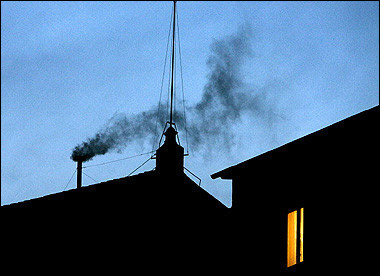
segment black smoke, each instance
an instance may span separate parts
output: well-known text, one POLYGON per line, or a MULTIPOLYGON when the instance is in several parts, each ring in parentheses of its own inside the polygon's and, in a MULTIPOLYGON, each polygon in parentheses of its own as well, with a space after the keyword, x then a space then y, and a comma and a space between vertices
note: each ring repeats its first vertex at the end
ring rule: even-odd
POLYGON ((75 147, 72 152, 71 159, 75 161, 81 160, 85 162, 90 160, 97 155, 103 155, 110 151, 116 151, 120 152, 130 143, 139 139, 144 139, 150 136, 152 136, 155 131, 157 116, 157 109, 154 108, 149 111, 133 116, 127 116, 121 113, 116 113, 100 131, 94 135, 94 137, 88 139, 75 147))
POLYGON ((209 142, 213 143, 220 141, 225 147, 229 147, 233 139, 232 125, 239 121, 244 111, 253 107, 254 98, 249 90, 241 90, 244 86, 243 77, 241 70, 244 63, 248 58, 253 56, 251 48, 252 31, 250 25, 242 25, 236 33, 224 38, 220 40, 214 40, 210 47, 211 53, 207 61, 207 65, 209 69, 208 81, 204 87, 203 96, 199 103, 189 109, 196 116, 192 121, 197 123, 189 126, 192 134, 191 139, 192 148, 196 148, 200 145, 209 142))
MULTIPOLYGON (((242 69, 243 64, 254 55, 251 48, 252 36, 252 28, 248 25, 242 25, 237 32, 220 40, 214 40, 210 47, 211 52, 207 62, 209 72, 201 100, 188 108, 187 117, 187 127, 189 142, 193 150, 198 150, 199 146, 207 144, 211 145, 220 144, 227 148, 232 145, 234 136, 232 126, 240 121, 244 113, 267 118, 272 113, 271 108, 265 100, 265 90, 257 91, 245 84, 242 69)), ((121 151, 130 143, 137 140, 152 138, 155 132, 158 114, 156 106, 150 110, 134 116, 127 116, 123 114, 117 114, 93 137, 74 148, 71 157, 74 161, 80 160, 87 161, 97 155, 101 155, 111 151, 121 151)), ((174 116, 174 120, 179 128, 184 130, 184 116, 177 112, 174 116)), ((158 125, 162 127, 165 121, 164 115, 161 111, 158 125)))
POLYGON ((252 48, 253 33, 252 28, 248 23, 239 27, 236 33, 219 40, 214 40, 210 47, 210 54, 207 61, 209 72, 201 100, 197 103, 189 108, 190 118, 188 126, 189 136, 189 141, 193 150, 197 150, 202 146, 210 149, 211 145, 223 147, 224 150, 229 150, 234 143, 234 125, 238 124, 242 119, 244 115, 257 118, 268 130, 268 132, 273 132, 273 123, 280 117, 275 111, 275 101, 270 97, 273 97, 273 88, 276 88, 277 84, 272 83, 262 87, 253 87, 245 82, 245 77, 243 67, 254 55, 252 48))

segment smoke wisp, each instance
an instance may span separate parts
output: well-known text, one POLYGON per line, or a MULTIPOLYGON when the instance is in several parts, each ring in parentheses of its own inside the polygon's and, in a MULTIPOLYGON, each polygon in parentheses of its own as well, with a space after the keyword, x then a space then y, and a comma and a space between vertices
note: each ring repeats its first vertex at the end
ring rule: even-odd
MULTIPOLYGON (((211 52, 207 62, 209 70, 207 83, 205 84, 201 100, 187 109, 187 126, 189 142, 193 150, 198 150, 200 145, 208 144, 212 145, 221 144, 228 149, 233 143, 233 136, 232 126, 240 120, 244 113, 267 118, 273 113, 271 108, 265 100, 265 91, 256 91, 245 84, 243 80, 242 66, 247 59, 254 55, 251 48, 252 32, 250 25, 242 25, 237 32, 220 40, 214 40, 210 47, 211 52)), ((123 114, 117 114, 93 137, 74 148, 71 157, 74 161, 80 160, 87 161, 98 155, 102 155, 110 151, 121 151, 130 143, 137 140, 152 138, 154 134, 158 114, 156 106, 150 110, 137 115, 128 117, 123 114)), ((174 121, 180 129, 184 127, 184 116, 177 112, 174 116, 174 121)), ((159 123, 160 128, 165 122, 164 114, 160 114, 159 123)))
POLYGON ((75 161, 81 160, 85 162, 90 160, 97 155, 103 155, 110 151, 116 151, 121 152, 127 145, 133 141, 152 136, 155 130, 157 115, 156 109, 153 108, 149 111, 133 116, 129 117, 121 113, 116 113, 100 131, 91 138, 89 138, 81 144, 75 147, 72 152, 71 159, 75 161))

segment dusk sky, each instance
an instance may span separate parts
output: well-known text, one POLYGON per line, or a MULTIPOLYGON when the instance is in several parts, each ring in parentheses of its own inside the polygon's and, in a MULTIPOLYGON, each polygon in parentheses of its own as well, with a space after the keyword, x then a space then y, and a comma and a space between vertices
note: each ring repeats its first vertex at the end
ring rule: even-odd
MULTIPOLYGON (((379 1, 367 2, 243 2, 235 1, 199 2, 177 2, 182 62, 183 86, 187 116, 189 143, 189 156, 185 157, 185 167, 202 179, 202 187, 226 205, 231 207, 231 181, 210 178, 211 174, 275 148, 379 104, 379 1), (210 83, 219 63, 231 65, 231 77, 236 83, 222 92, 210 83), (214 93, 225 93, 217 101, 207 101, 210 90, 214 93), (201 106, 205 113, 198 112, 201 106)), ((1 1, 1 205, 8 204, 76 188, 76 179, 69 180, 77 166, 70 157, 74 147, 91 138, 100 130, 112 124, 111 118, 127 118, 132 122, 151 124, 157 122, 145 122, 148 112, 156 109, 159 102, 173 2, 27 2, 1 1)), ((149 154, 134 158, 84 169, 83 186, 126 176, 147 159, 149 154)), ((154 133, 149 132, 106 154, 97 156, 82 165, 89 166, 145 153, 158 148, 153 143, 154 133)), ((176 62, 176 112, 183 112, 182 89, 179 60, 176 62)), ((168 68, 167 64, 161 102, 164 110, 168 97, 168 68)), ((187 149, 184 126, 178 123, 181 144, 187 149)), ((140 173, 155 168, 155 160, 151 160, 135 173, 140 173)), ((164 125, 158 125, 156 138, 161 135, 164 125)), ((266 185, 269 183, 257 183, 252 178, 252 185, 266 185)))

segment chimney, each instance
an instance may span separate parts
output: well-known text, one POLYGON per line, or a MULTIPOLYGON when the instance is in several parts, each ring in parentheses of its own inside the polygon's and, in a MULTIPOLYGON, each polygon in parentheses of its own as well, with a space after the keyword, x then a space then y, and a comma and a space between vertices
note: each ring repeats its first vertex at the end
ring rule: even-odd
POLYGON ((156 169, 160 174, 169 175, 183 175, 184 159, 184 148, 176 143, 176 136, 178 132, 170 125, 164 134, 165 136, 165 141, 163 145, 157 150, 156 155, 156 169))
POLYGON ((82 160, 78 160, 77 163, 77 189, 81 188, 82 184, 82 160))

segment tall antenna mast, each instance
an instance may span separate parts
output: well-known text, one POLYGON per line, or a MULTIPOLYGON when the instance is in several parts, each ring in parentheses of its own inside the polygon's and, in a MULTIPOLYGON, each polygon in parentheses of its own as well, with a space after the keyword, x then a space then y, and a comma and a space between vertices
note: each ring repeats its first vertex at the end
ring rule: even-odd
POLYGON ((173 1, 174 5, 174 9, 173 26, 173 32, 172 51, 172 63, 171 68, 172 66, 171 75, 171 95, 170 112, 170 125, 173 125, 173 104, 174 86, 174 67, 175 49, 175 31, 176 13, 176 1, 173 1))

